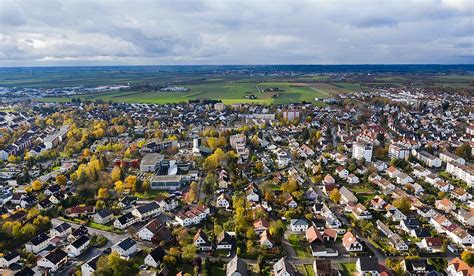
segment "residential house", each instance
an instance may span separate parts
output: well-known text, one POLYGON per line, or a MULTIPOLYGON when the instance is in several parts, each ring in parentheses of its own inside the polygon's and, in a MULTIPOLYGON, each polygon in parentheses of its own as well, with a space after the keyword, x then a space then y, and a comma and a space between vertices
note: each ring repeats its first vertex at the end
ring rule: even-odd
POLYGON ((217 249, 226 250, 232 250, 233 246, 234 246, 235 242, 228 232, 224 231, 222 231, 217 238, 216 243, 216 247, 217 249))
POLYGON ((372 214, 366 209, 366 207, 359 203, 352 209, 352 213, 356 218, 357 219, 370 219, 372 218, 372 214))
POLYGON ((58 248, 49 253, 45 256, 37 261, 38 266, 43 268, 48 269, 52 272, 56 271, 67 263, 68 257, 67 253, 66 253, 62 250, 58 248))
POLYGON ((193 243, 199 251, 208 251, 212 250, 212 244, 207 234, 201 229, 200 228, 194 236, 193 241, 193 243))
POLYGON ((349 231, 343 236, 342 241, 343 245, 345 249, 349 252, 359 252, 363 250, 363 246, 362 245, 353 234, 349 231))
POLYGON ((82 266, 81 264, 81 275, 84 276, 92 276, 96 270, 97 268, 97 262, 102 255, 100 254, 99 254, 83 264, 82 266))
POLYGON ((339 191, 341 196, 341 203, 347 204, 352 203, 357 203, 358 201, 357 197, 348 189, 346 187, 342 186, 339 191))
POLYGON ((93 220, 95 223, 102 224, 106 224, 113 220, 113 214, 111 210, 109 209, 103 209, 94 214, 93 216, 93 220))
POLYGON ((118 229, 124 229, 132 225, 138 221, 136 217, 131 213, 127 213, 117 218, 114 222, 114 227, 118 229))
POLYGON ((305 219, 291 219, 290 222, 290 227, 292 231, 297 232, 304 232, 309 228, 309 224, 307 220, 305 219))
POLYGON ((85 234, 74 241, 69 245, 66 247, 66 251, 70 257, 76 257, 82 254, 87 248, 89 246, 90 240, 85 234))
POLYGON ((267 249, 270 249, 274 247, 274 243, 268 230, 264 230, 260 235, 260 240, 259 238, 260 246, 267 249))
POLYGON ((66 237, 71 234, 73 229, 69 223, 68 223, 65 222, 58 225, 50 230, 50 237, 62 237, 62 238, 66 237))
POLYGON ((248 275, 247 266, 246 262, 236 256, 230 260, 227 264, 226 269, 226 276, 246 276, 248 275))
POLYGON ((138 221, 142 221, 159 214, 160 212, 160 206, 157 202, 153 201, 151 202, 146 204, 138 207, 132 211, 132 215, 136 217, 138 221))
POLYGON ((360 274, 357 275, 365 275, 378 276, 380 275, 380 271, 377 259, 373 257, 360 257, 356 262, 356 272, 360 274))
POLYGON ((447 198, 444 198, 440 200, 436 200, 435 204, 435 208, 442 211, 446 213, 450 213, 452 211, 456 209, 456 205, 447 198))
POLYGON ((25 248, 27 252, 32 252, 30 253, 36 254, 45 249, 49 244, 50 237, 44 233, 42 233, 40 234, 29 241, 29 242, 25 244, 25 248))
POLYGON ((18 262, 20 260, 20 256, 16 251, 12 251, 0 257, 0 268, 6 268, 13 264, 18 262))
POLYGON ((164 257, 166 254, 162 247, 159 246, 155 248, 145 257, 144 262, 144 264, 154 268, 158 268, 162 262, 164 257))
POLYGON ((273 275, 276 276, 295 276, 296 274, 291 264, 287 261, 285 257, 282 257, 281 259, 276 262, 273 266, 273 275))
POLYGON ((126 238, 118 242, 112 246, 112 251, 118 253, 121 257, 128 258, 130 257, 138 251, 138 249, 136 241, 135 241, 129 237, 126 238))
POLYGON ((474 268, 473 268, 466 263, 457 257, 450 261, 446 270, 448 274, 448 276, 470 276, 474 275, 474 268))

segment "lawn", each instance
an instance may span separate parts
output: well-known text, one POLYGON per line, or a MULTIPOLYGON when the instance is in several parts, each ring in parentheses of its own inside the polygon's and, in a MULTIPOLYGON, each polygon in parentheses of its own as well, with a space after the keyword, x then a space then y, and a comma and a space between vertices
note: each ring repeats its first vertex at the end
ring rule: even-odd
POLYGON ((309 264, 305 264, 307 265, 304 265, 304 267, 306 271, 306 275, 311 276, 315 276, 313 265, 309 264))
POLYGON ((356 264, 354 263, 341 263, 342 268, 345 275, 354 275, 356 271, 356 264))
POLYGON ((86 226, 97 229, 105 231, 109 231, 110 232, 115 230, 116 229, 112 226, 109 226, 101 224, 96 223, 91 221, 86 226))
POLYGON ((312 257, 309 247, 308 243, 304 241, 304 236, 302 235, 290 234, 292 235, 289 235, 288 239, 291 245, 295 251, 298 257, 303 258, 312 257))

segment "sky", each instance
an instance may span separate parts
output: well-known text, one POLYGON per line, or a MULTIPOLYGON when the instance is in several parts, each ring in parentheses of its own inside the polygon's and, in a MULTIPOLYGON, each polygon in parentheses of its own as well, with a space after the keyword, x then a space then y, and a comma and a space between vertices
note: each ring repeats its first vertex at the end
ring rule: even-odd
POLYGON ((89 0, 0 0, 0 66, 60 66, 83 65, 149 65, 244 64, 439 64, 474 63, 474 0, 392 0, 330 0, 326 1, 278 0, 157 0, 153 1, 89 0))

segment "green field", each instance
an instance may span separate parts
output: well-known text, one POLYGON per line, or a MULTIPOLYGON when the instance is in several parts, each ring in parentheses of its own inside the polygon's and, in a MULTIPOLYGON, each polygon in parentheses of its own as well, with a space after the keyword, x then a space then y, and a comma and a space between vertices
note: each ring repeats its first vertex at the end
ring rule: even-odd
POLYGON ((153 103, 160 104, 185 102, 196 99, 219 99, 226 104, 240 103, 281 104, 306 101, 321 105, 321 102, 316 102, 313 98, 327 98, 332 96, 332 92, 320 90, 302 83, 279 82, 248 83, 246 82, 226 82, 224 83, 212 83, 184 85, 191 90, 187 92, 135 92, 131 91, 125 92, 112 92, 80 95, 72 97, 62 97, 56 98, 52 97, 35 99, 35 100, 45 102, 67 102, 74 98, 93 101, 100 100, 107 102, 109 101, 123 103, 153 103), (277 87, 281 90, 277 93, 273 92, 261 92, 261 90, 270 87, 274 88, 277 87), (249 99, 252 94, 257 99, 249 99))

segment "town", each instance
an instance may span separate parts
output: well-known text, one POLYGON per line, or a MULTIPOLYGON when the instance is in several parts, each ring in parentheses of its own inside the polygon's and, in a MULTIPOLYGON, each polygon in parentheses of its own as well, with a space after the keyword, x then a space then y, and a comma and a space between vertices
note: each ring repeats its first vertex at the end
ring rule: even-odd
MULTIPOLYGON (((311 275, 474 275, 474 201, 471 194, 474 181, 474 100, 472 94, 408 86, 340 94, 320 104, 296 103, 264 105, 248 103, 224 103, 218 100, 196 100, 183 103, 165 104, 80 101, 60 102, 20 101, 4 103, 0 115, 0 252, 0 275, 311 275)), ((178 85, 164 90, 187 91, 178 85)))

